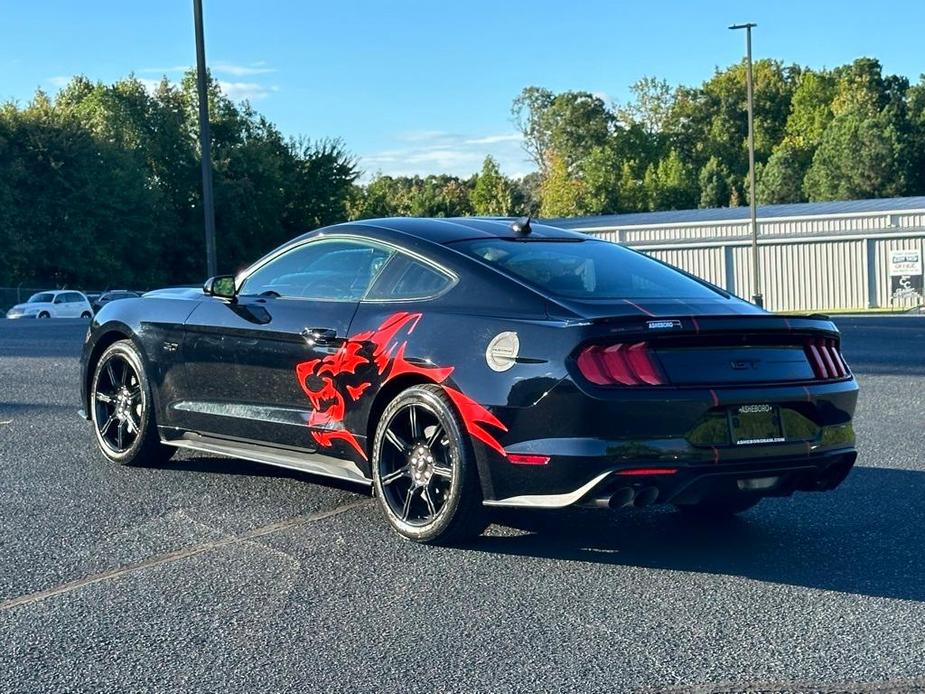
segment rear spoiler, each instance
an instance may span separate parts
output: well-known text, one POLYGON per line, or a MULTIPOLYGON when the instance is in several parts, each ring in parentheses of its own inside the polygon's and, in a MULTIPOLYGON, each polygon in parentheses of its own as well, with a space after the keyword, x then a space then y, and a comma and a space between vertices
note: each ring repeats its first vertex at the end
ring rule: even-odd
POLYGON ((612 332, 641 332, 654 335, 713 333, 753 333, 758 332, 803 333, 824 333, 836 335, 840 332, 829 317, 820 314, 804 315, 769 314, 715 315, 691 315, 641 316, 631 315, 592 318, 588 322, 593 325, 613 325, 612 332))

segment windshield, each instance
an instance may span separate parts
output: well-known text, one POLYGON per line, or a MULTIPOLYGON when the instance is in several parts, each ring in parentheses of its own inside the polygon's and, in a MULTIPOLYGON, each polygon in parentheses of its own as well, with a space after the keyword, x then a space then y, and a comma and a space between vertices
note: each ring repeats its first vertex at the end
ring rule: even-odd
POLYGON ((51 303, 54 298, 54 294, 45 292, 47 293, 39 293, 34 295, 30 297, 27 303, 51 303))
POLYGON ((722 296, 718 291, 648 257, 609 242, 591 240, 583 241, 523 241, 495 238, 497 239, 463 241, 453 245, 462 251, 487 263, 554 296, 578 299, 636 299, 671 298, 682 299, 715 298, 722 296))

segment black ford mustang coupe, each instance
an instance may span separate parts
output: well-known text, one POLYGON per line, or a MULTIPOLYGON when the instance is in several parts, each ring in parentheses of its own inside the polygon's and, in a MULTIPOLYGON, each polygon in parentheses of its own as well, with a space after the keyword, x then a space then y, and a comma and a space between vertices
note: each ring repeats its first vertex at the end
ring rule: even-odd
POLYGON ((772 315, 696 278, 625 247, 526 220, 464 218, 371 220, 333 226, 297 237, 237 275, 211 278, 202 289, 167 289, 106 305, 94 319, 83 350, 82 400, 101 452, 113 462, 142 464, 163 461, 177 448, 189 448, 335 477, 372 487, 387 520, 401 536, 423 542, 455 542, 484 530, 487 506, 557 508, 578 504, 615 508, 668 503, 687 513, 718 516, 744 511, 764 497, 833 489, 846 477, 856 458, 852 420, 858 388, 840 352, 838 329, 826 317, 772 315))

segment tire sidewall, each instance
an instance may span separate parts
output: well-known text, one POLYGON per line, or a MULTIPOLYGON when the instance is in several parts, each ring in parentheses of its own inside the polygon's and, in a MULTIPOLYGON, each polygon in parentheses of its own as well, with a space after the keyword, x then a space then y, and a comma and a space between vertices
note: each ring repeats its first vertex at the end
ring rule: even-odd
POLYGON ((375 493, 385 516, 393 530, 403 537, 419 542, 433 542, 446 533, 459 509, 463 495, 469 491, 465 482, 469 474, 469 466, 474 466, 474 460, 468 438, 464 435, 456 412, 433 391, 423 386, 413 386, 399 394, 385 409, 378 422, 372 449, 371 463, 375 493), (380 452, 385 442, 385 433, 389 424, 398 411, 410 404, 424 407, 436 415, 451 441, 450 460, 453 471, 453 478, 449 496, 439 511, 435 520, 424 526, 412 525, 401 520, 387 502, 381 482, 379 466, 380 452))
POLYGON ((143 363, 137 349, 130 340, 120 340, 106 349, 99 359, 95 368, 91 384, 89 405, 96 443, 101 452, 107 459, 120 464, 130 464, 134 460, 149 434, 151 402, 150 391, 143 363), (120 453, 109 447, 100 434, 97 418, 96 396, 98 381, 105 363, 114 355, 124 358, 132 365, 138 376, 142 401, 142 411, 139 432, 131 446, 126 450, 120 453))

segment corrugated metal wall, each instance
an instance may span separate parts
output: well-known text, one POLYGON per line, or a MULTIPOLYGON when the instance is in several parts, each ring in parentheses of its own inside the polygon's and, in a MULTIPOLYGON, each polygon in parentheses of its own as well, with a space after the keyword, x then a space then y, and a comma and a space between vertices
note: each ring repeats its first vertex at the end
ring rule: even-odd
MULTIPOLYGON (((784 218, 759 221, 759 257, 765 306, 771 310, 788 311, 859 309, 870 307, 890 307, 889 250, 916 249, 925 255, 925 211, 903 211, 895 213, 860 214, 825 217, 784 218)), ((731 222, 595 229, 589 232, 610 241, 625 243, 720 286, 744 298, 751 296, 751 249, 748 222, 731 222)), ((922 300, 911 299, 903 302, 907 306, 915 305, 922 300)))

